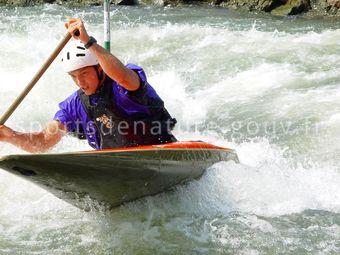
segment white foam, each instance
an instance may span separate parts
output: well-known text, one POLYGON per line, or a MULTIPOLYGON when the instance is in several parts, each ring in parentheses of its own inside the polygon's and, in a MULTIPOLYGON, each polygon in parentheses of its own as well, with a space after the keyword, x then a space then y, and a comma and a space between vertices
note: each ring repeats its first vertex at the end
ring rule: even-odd
MULTIPOLYGON (((339 58, 334 52, 339 42, 339 30, 326 30, 322 32, 293 33, 273 31, 260 31, 257 24, 247 29, 230 26, 229 21, 212 25, 199 23, 191 24, 173 22, 165 20, 158 22, 146 16, 131 17, 124 9, 116 13, 112 45, 113 52, 125 61, 134 62, 143 66, 152 84, 164 100, 169 111, 183 124, 174 133, 182 140, 204 140, 218 145, 236 148, 242 164, 222 163, 215 166, 206 177, 187 186, 178 189, 172 199, 166 195, 151 199, 157 199, 154 205, 173 199, 178 203, 173 210, 187 210, 188 204, 192 205, 191 211, 205 213, 225 213, 235 210, 264 215, 280 215, 304 210, 310 208, 339 212, 339 173, 335 166, 338 159, 334 157, 325 162, 314 158, 310 168, 299 166, 298 157, 285 158, 285 152, 296 148, 288 148, 293 145, 287 141, 276 144, 265 137, 252 142, 239 140, 239 145, 228 140, 216 130, 206 131, 191 129, 195 124, 214 120, 224 129, 230 119, 252 118, 279 121, 283 119, 299 120, 307 114, 321 122, 331 132, 326 136, 328 145, 317 139, 302 145, 307 153, 319 146, 317 153, 331 155, 340 150, 337 142, 339 95, 337 73, 339 58)), ((8 24, 23 24, 19 27, 0 27, 6 30, 1 34, 0 55, 4 58, 0 65, 2 103, 0 109, 2 114, 15 96, 24 86, 65 33, 62 23, 64 16, 76 12, 68 10, 64 14, 52 15, 47 12, 60 7, 48 6, 45 14, 40 15, 6 17, 8 24)), ((76 89, 69 78, 63 74, 61 69, 55 62, 9 121, 8 126, 14 126, 20 121, 27 124, 36 119, 43 125, 52 118, 57 108, 57 104, 76 89)), ((3 173, 0 184, 9 200, 1 201, 7 205, 6 216, 19 210, 15 204, 25 203, 25 211, 31 202, 38 206, 53 210, 55 199, 30 184, 23 182, 17 183, 21 188, 16 193, 7 186, 17 178, 3 173), (19 196, 10 197, 13 192, 19 196), (39 200, 40 195, 45 199, 39 200)), ((85 143, 66 136, 52 151, 59 152, 90 149, 85 143)), ((88 18, 90 31, 101 39, 102 27, 97 18, 97 12, 80 12, 81 17, 88 18)), ((0 154, 23 153, 20 149, 0 143, 0 154)), ((149 235, 158 236, 156 230, 149 235)), ((65 208, 60 203, 56 208, 65 208)))

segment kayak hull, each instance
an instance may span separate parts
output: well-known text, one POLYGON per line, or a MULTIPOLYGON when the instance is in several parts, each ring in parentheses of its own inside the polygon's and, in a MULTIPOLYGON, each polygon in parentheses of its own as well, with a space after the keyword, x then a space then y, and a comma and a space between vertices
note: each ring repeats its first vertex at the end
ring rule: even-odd
POLYGON ((0 167, 10 172, 38 185, 58 197, 80 208, 87 209, 95 204, 113 207, 145 196, 157 194, 185 181, 198 178, 211 166, 216 162, 232 160, 239 162, 236 153, 232 150, 223 148, 200 142, 191 142, 187 143, 175 143, 163 145, 158 145, 96 151, 54 154, 11 155, 0 158, 0 167), (91 205, 90 201, 97 201, 91 205))

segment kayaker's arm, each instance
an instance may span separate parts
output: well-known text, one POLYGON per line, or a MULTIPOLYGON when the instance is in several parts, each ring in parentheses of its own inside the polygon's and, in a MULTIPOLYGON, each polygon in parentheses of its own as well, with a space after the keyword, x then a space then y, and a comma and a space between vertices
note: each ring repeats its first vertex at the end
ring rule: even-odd
POLYGON ((30 133, 23 133, 15 131, 3 125, 0 125, 0 142, 6 142, 18 147, 26 151, 33 153, 44 152, 48 150, 58 143, 61 139, 63 134, 66 129, 63 124, 57 121, 52 121, 48 123, 46 128, 40 132, 30 133))
MULTIPOLYGON (((116 57, 109 52, 98 44, 94 43, 89 49, 96 57, 99 63, 103 70, 108 76, 126 89, 130 91, 136 91, 140 86, 140 80, 138 76, 135 72, 130 69, 126 68, 122 62, 116 57)), ((69 19, 65 26, 72 36, 77 29, 80 35, 78 36, 74 36, 74 38, 79 40, 85 44, 89 42, 89 37, 83 23, 80 19, 75 19, 71 18, 73 19, 69 19)))

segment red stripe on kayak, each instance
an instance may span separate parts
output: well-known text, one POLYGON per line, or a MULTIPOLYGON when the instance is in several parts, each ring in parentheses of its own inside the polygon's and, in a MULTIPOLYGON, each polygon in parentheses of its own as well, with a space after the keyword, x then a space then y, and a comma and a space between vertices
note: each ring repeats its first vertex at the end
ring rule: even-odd
POLYGON ((225 150, 231 150, 229 149, 213 145, 208 143, 202 142, 173 142, 175 143, 170 143, 157 145, 153 145, 137 146, 133 147, 117 148, 105 149, 101 150, 83 151, 86 152, 103 152, 120 151, 141 150, 163 149, 204 149, 225 150))

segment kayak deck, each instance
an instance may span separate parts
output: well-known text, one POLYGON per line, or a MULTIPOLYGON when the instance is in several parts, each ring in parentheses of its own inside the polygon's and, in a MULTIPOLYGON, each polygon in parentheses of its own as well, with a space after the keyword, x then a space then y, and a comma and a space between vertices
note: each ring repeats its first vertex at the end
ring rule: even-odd
POLYGON ((233 150, 215 146, 202 142, 178 142, 169 144, 92 151, 54 154, 41 154, 11 155, 0 158, 0 167, 10 172, 36 184, 60 198, 78 207, 87 209, 81 198, 89 197, 100 203, 113 207, 142 197, 159 193, 168 189, 177 184, 200 177, 206 170, 216 162, 232 160, 239 162, 236 154, 233 150))

